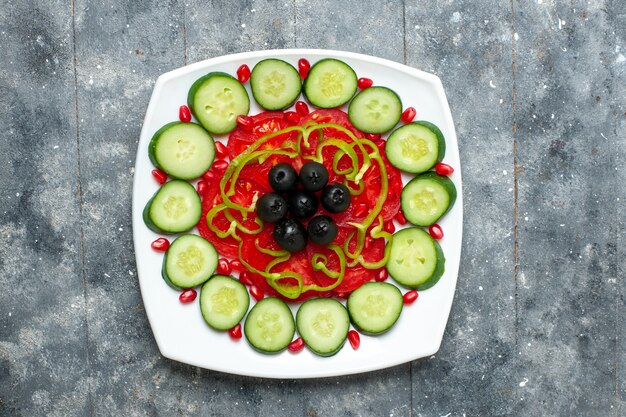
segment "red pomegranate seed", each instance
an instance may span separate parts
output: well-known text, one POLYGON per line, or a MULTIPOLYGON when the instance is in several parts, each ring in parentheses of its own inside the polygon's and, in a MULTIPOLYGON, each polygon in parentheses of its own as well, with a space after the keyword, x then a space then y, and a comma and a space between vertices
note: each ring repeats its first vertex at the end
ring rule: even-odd
POLYGON ((237 260, 232 260, 231 262, 230 260, 230 265, 232 269, 232 270, 240 272, 245 270, 243 269, 245 269, 242 264, 241 261, 237 260))
POLYGON ((215 140, 216 157, 222 159, 228 156, 228 150, 226 146, 222 142, 216 141, 215 140))
POLYGON ((258 301, 262 300, 264 298, 264 294, 263 293, 257 286, 253 285, 251 285, 249 290, 251 295, 252 295, 255 300, 258 301))
POLYGON ((222 159, 220 160, 216 160, 213 164, 213 169, 217 171, 225 171, 229 164, 228 161, 222 159))
POLYGON ((298 66, 300 77, 303 79, 307 78, 310 68, 310 64, 308 60, 304 58, 301 58, 298 62, 298 66))
POLYGON ((393 233, 395 232, 395 226, 392 221, 388 221, 390 222, 385 223, 383 229, 385 231, 392 234, 393 233))
POLYGON ((179 109, 179 118, 181 122, 187 123, 191 121, 191 113, 189 107, 186 105, 182 105, 179 109))
POLYGON ((373 240, 370 236, 368 236, 365 238, 364 245, 364 249, 368 250, 373 240))
POLYGON ((381 134, 366 133, 365 136, 368 139, 372 141, 377 141, 377 140, 381 139, 381 134))
POLYGON ((348 333, 347 337, 353 349, 356 350, 359 348, 360 344, 360 337, 359 333, 354 330, 350 330, 348 333))
POLYGON ((387 272, 386 268, 382 268, 377 274, 375 280, 375 281, 380 282, 385 281, 388 277, 388 270, 387 272))
POLYGON ((361 217, 365 215, 369 209, 368 205, 364 203, 360 203, 355 207, 354 211, 354 215, 357 217, 361 217))
POLYGON ((165 252, 169 248, 170 244, 169 240, 161 237, 153 241, 151 244, 152 249, 156 250, 157 251, 165 252))
POLYGON ((156 168, 152 170, 152 176, 156 179, 158 183, 162 185, 163 184, 167 181, 167 174, 159 169, 156 168))
POLYGON ((242 127, 242 129, 249 131, 252 130, 253 126, 253 121, 251 117, 244 115, 240 115, 238 116, 237 117, 237 124, 242 127))
POLYGON ((241 339, 242 338, 242 334, 241 325, 240 323, 228 330, 229 335, 232 339, 237 340, 241 339))
POLYGON ((229 261, 225 258, 219 258, 216 272, 221 275, 229 275, 232 271, 229 261))
POLYGON ((359 78, 358 81, 358 88, 362 90, 371 87, 373 84, 373 80, 372 80, 368 78, 359 78))
POLYGON ((407 107, 409 108, 405 109, 401 116, 401 121, 406 124, 412 122, 416 115, 416 109, 412 107, 407 107))
POLYGON ((286 111, 284 115, 285 119, 290 122, 296 124, 299 122, 301 117, 300 114, 294 111, 286 111))
POLYGON ((202 180, 197 183, 197 190, 200 195, 203 195, 208 185, 206 181, 202 180))
POLYGON ((429 227, 429 233, 433 239, 438 240, 442 239, 444 236, 444 234, 442 229, 438 224, 434 224, 429 227))
POLYGON ((403 213, 400 209, 396 215, 395 214, 394 218, 400 225, 404 225, 407 224, 407 221, 403 213))
POLYGON ((404 304, 411 304, 417 299, 419 295, 417 291, 415 290, 410 290, 403 295, 403 300, 404 304))
POLYGON ((197 297, 197 293, 195 289, 191 288, 180 293, 179 298, 180 302, 183 303, 189 303, 193 302, 196 298, 197 297))
POLYGON ((300 116, 304 116, 308 115, 310 111, 308 106, 305 102, 301 101, 297 101, 295 105, 295 108, 298 114, 300 114, 300 116))
POLYGON ((303 339, 300 337, 292 341, 288 346, 288 350, 291 352, 296 353, 300 351, 304 348, 305 344, 303 339))
POLYGON ((202 177, 209 182, 210 182, 215 179, 216 174, 212 171, 210 170, 206 172, 205 172, 202 177))
POLYGON ((239 277, 239 281, 243 284, 248 286, 252 286, 253 284, 253 282, 248 271, 244 271, 240 273, 239 277))
POLYGON ((249 67, 245 64, 242 64, 237 70, 237 77, 240 83, 245 83, 249 80, 251 72, 249 67))
POLYGON ((437 163, 435 166, 435 171, 438 175, 447 176, 451 175, 454 171, 454 169, 449 165, 442 163, 437 163))

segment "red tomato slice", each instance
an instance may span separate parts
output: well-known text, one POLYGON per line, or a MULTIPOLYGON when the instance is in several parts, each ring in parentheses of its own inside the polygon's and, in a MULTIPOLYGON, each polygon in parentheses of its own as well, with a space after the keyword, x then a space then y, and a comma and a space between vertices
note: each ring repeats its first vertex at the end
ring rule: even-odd
POLYGON ((233 159, 242 152, 247 149, 250 145, 263 136, 269 133, 281 130, 292 125, 289 121, 285 119, 283 112, 263 112, 251 117, 252 121, 252 130, 247 130, 239 126, 230 134, 228 142, 229 157, 233 159))
MULTIPOLYGON (((204 193, 201 197, 202 199, 202 213, 201 218, 197 226, 200 235, 206 239, 214 245, 219 254, 230 257, 237 258, 238 254, 238 241, 232 237, 222 238, 218 237, 208 226, 206 220, 206 215, 211 208, 223 201, 219 192, 219 179, 216 179, 207 186, 204 193)), ((228 230, 230 223, 223 213, 218 213, 214 219, 214 224, 221 230, 228 230)))

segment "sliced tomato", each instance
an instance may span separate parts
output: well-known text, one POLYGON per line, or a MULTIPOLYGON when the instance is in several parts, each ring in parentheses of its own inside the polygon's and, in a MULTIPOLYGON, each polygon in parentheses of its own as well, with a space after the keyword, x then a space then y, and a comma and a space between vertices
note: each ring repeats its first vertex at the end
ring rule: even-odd
MULTIPOLYGON (((218 237, 208 226, 206 220, 206 215, 214 206, 222 203, 222 199, 219 190, 219 179, 216 179, 207 186, 202 196, 202 213, 201 218, 197 226, 200 235, 213 244, 220 255, 237 258, 238 254, 238 241, 230 236, 223 238, 218 237)), ((225 216, 223 212, 219 212, 214 218, 213 223, 221 230, 226 231, 230 226, 230 222, 225 216)))
POLYGON ((264 135, 280 130, 293 125, 293 124, 286 119, 283 112, 263 112, 253 116, 250 116, 252 120, 252 129, 245 129, 239 126, 229 135, 228 145, 229 155, 232 160, 242 152, 246 150, 249 146, 264 135))

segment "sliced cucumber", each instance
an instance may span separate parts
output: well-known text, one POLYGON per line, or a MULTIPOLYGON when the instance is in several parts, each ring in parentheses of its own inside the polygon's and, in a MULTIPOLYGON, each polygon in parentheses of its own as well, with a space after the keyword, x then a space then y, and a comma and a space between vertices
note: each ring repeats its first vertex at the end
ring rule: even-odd
POLYGON ((418 290, 424 290, 436 284, 443 274, 445 263, 444 255, 439 244, 425 231, 416 227, 402 229, 394 234, 391 244, 389 260, 386 266, 391 277, 401 285, 418 290))
POLYGON ((188 104, 192 112, 206 130, 215 134, 225 134, 235 129, 238 115, 248 115, 250 104, 248 94, 240 82, 228 74, 220 72, 212 72, 202 77, 194 82, 188 94, 188 104))
POLYGON ((383 282, 369 282, 352 292, 348 298, 347 307, 352 323, 362 332, 368 334, 380 334, 385 332, 391 328, 397 321, 403 309, 403 298, 402 294, 398 288, 391 284, 383 282))
POLYGON ((265 59, 256 64, 253 69, 250 78, 250 84, 253 96, 259 105, 267 110, 281 110, 290 107, 297 99, 300 94, 302 86, 302 82, 298 72, 292 65, 282 60, 276 59, 265 59))
POLYGON ((261 352, 266 353, 276 353, 286 348, 292 340, 295 332, 295 328, 294 319, 290 309, 285 302, 277 298, 269 297, 262 300, 255 304, 248 314, 244 326, 244 330, 246 338, 252 347, 261 352))
POLYGON ((250 299, 247 290, 243 284, 229 276, 216 275, 212 277, 202 286, 200 296, 200 307, 202 315, 206 323, 211 327, 217 330, 226 330, 230 329, 239 323, 243 318, 248 310, 250 299))
POLYGON ((163 279, 171 286, 178 289, 195 287, 207 281, 215 271, 217 266, 218 256, 217 252, 212 244, 203 238, 197 235, 190 234, 177 237, 168 249, 163 260, 162 275, 163 279))
POLYGON ((349 118, 352 124, 358 129, 364 132, 378 134, 384 133, 394 128, 401 118, 402 110, 402 102, 395 92, 385 87, 375 86, 361 91, 351 102, 348 111, 349 118))
POLYGON ((158 233, 179 233, 188 231, 194 227, 200 219, 202 210, 200 197, 192 185, 185 181, 179 180, 173 180, 164 184, 154 195, 147 204, 143 212, 143 218, 147 227, 158 233))
POLYGON ((445 151, 445 139, 438 127, 431 123, 423 121, 417 121, 401 127, 391 133, 386 142, 385 151, 390 163, 396 167, 404 171, 417 174, 430 170, 437 163, 444 159, 445 151))
POLYGON ((453 182, 447 176, 441 176, 433 172, 427 172, 417 176, 413 179, 403 188, 401 196, 401 202, 402 210, 407 220, 415 225, 422 226, 429 226, 437 222, 453 205, 456 199, 456 189, 453 182))
POLYGON ((317 107, 326 108, 334 108, 342 106, 350 100, 354 95, 357 89, 357 76, 353 69, 345 63, 339 60, 329 58, 327 59, 322 59, 312 66, 304 83, 304 92, 309 102, 317 107))
POLYGON ((207 171, 213 162, 215 154, 215 146, 214 141, 210 134, 200 125, 193 123, 172 122, 165 125, 154 134, 149 145, 149 156, 152 163, 171 177, 180 179, 191 180, 197 178, 207 171))
POLYGON ((339 301, 329 298, 318 298, 309 300, 302 304, 299 309, 296 316, 297 329, 307 346, 315 353, 321 356, 331 356, 337 353, 343 345, 346 339, 349 328, 350 321, 348 313, 345 307, 339 301))

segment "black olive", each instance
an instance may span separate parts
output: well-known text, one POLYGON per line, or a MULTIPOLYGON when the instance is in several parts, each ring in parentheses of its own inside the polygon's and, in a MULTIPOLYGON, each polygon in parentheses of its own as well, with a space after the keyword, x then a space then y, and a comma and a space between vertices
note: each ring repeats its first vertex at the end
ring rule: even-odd
POLYGON ((279 163, 271 168, 268 175, 269 185, 277 192, 284 193, 296 190, 298 183, 298 174, 292 166, 286 163, 279 163))
POLYGON ((338 229, 336 223, 329 217, 322 214, 311 219, 308 225, 308 234, 311 241, 320 245, 326 245, 332 242, 338 233, 338 229))
POLYGON ((347 209, 350 204, 350 194, 348 189, 345 185, 338 183, 333 183, 324 188, 321 195, 321 202, 323 207, 328 211, 332 213, 338 213, 347 209))
POLYGON ((319 202, 316 196, 309 192, 304 190, 296 190, 287 196, 287 199, 290 211, 294 217, 302 219, 312 217, 318 209, 319 202))
POLYGON ((307 242, 307 232, 303 225, 298 221, 294 219, 287 219, 276 224, 273 233, 274 238, 279 245, 284 249, 290 252, 295 252, 303 250, 306 246, 307 242))
POLYGON ((300 182, 305 190, 313 192, 320 191, 327 184, 329 176, 327 169, 321 164, 317 162, 308 162, 301 167, 299 176, 300 182))
POLYGON ((288 205, 284 198, 275 193, 266 193, 257 200, 256 207, 257 214, 264 222, 275 223, 285 217, 288 211, 288 205))

